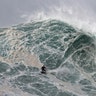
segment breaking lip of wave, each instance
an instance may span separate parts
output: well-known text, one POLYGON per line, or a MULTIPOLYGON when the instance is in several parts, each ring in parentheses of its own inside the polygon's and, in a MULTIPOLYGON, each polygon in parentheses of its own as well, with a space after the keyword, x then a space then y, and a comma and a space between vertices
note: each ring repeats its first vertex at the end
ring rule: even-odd
POLYGON ((95 35, 96 31, 96 23, 95 21, 96 19, 86 13, 89 13, 87 12, 86 11, 77 9, 77 10, 71 7, 69 7, 69 8, 65 6, 66 7, 61 7, 61 8, 54 6, 55 7, 51 7, 47 12, 43 10, 44 11, 38 11, 31 14, 23 14, 21 17, 21 18, 25 18, 26 22, 25 20, 25 23, 28 23, 34 20, 42 20, 51 19, 55 19, 63 21, 70 24, 70 25, 74 25, 73 26, 85 31, 88 33, 90 33, 94 35, 95 35), (78 11, 80 12, 77 12, 78 11))

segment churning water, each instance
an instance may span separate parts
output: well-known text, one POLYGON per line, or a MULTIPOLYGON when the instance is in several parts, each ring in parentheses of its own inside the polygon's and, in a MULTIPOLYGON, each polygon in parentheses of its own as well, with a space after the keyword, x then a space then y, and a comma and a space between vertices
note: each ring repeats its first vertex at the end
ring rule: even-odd
POLYGON ((70 25, 62 21, 56 20, 45 20, 41 21, 33 21, 29 23, 23 24, 22 24, 8 28, 1 28, 0 31, 0 96, 96 96, 96 59, 95 61, 96 55, 96 39, 93 35, 89 34, 85 34, 83 31, 73 27, 70 25), (46 75, 42 74, 40 74, 40 69, 43 64, 46 66, 48 71, 46 75))

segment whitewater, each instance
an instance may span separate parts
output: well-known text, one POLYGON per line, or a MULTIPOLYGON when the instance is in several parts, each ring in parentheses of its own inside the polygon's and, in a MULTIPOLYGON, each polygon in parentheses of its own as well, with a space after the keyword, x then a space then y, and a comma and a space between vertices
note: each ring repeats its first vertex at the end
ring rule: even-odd
POLYGON ((7 28, 0 28, 0 96, 96 96, 96 43, 96 39, 94 35, 86 32, 63 21, 54 19, 47 19, 43 20, 33 20, 30 22, 20 24, 7 28), (42 65, 46 65, 48 71, 46 75, 40 73, 42 65))

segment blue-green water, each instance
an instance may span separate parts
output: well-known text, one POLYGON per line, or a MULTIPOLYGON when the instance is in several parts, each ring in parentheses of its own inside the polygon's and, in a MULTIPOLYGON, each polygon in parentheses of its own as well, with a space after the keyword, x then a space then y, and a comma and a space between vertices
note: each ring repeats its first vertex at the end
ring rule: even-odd
POLYGON ((85 34, 86 32, 81 31, 78 29, 73 27, 66 23, 62 22, 58 20, 47 20, 43 21, 32 21, 31 23, 23 24, 22 24, 8 28, 1 28, 0 31, 0 96, 96 96, 96 44, 96 38, 95 38, 91 35, 85 34), (41 65, 39 65, 39 63, 46 66, 48 71, 48 74, 44 75, 45 74, 40 74, 40 69, 41 65), (34 58, 40 63, 32 62, 34 56, 38 58, 34 58), (33 56, 32 58, 30 57, 33 56))

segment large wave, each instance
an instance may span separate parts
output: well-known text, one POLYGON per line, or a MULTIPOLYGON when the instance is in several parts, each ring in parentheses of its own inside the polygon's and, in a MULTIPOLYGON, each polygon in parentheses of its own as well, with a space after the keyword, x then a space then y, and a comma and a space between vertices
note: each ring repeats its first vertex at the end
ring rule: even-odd
POLYGON ((96 59, 95 61, 96 55, 96 38, 91 34, 84 34, 87 33, 83 31, 68 24, 63 21, 57 20, 48 19, 48 20, 33 21, 29 23, 16 25, 9 28, 1 28, 0 31, 0 95, 3 96, 95 96, 96 94, 96 59), (44 75, 40 74, 40 69, 43 64, 47 67, 48 73, 49 74, 44 75))

